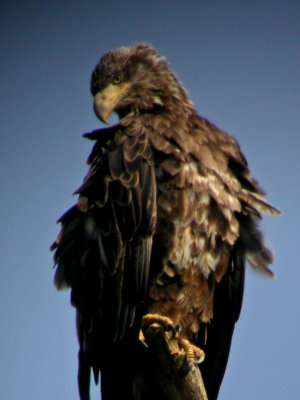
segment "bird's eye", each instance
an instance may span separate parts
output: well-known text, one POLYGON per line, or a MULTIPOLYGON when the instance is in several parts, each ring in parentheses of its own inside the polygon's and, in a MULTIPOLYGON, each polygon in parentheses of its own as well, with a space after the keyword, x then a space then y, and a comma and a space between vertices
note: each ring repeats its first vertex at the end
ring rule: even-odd
POLYGON ((121 83, 122 79, 122 75, 120 74, 116 74, 113 78, 113 84, 114 84, 116 85, 121 83))

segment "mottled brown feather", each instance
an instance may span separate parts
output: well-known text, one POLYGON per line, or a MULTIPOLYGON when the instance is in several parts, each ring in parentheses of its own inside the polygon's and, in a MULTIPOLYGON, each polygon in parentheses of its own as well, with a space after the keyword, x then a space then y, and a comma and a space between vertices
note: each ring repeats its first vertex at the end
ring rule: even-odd
MULTIPOLYGON (((240 312, 243 294, 245 260, 261 272, 272 275, 268 267, 272 257, 257 226, 261 213, 278 215, 279 211, 266 201, 263 192, 251 175, 246 160, 234 139, 204 118, 199 117, 185 90, 165 61, 151 46, 140 44, 106 53, 93 72, 91 90, 93 95, 101 93, 111 84, 116 72, 125 78, 127 90, 114 108, 121 120, 112 127, 94 131, 84 136, 96 142, 88 159, 89 170, 83 184, 76 192, 79 196, 78 203, 60 218, 62 229, 54 245, 56 268, 55 282, 58 288, 67 286, 72 288, 72 304, 77 308, 77 326, 80 345, 79 362, 79 383, 81 399, 88 400, 89 372, 91 367, 96 375, 101 369, 103 398, 121 394, 110 380, 111 354, 126 360, 132 344, 137 340, 142 315, 148 312, 168 316, 175 325, 181 325, 181 336, 204 348, 207 357, 201 367, 209 399, 216 399, 226 366, 234 327, 240 312)), ((130 379, 127 369, 121 366, 122 373, 118 380, 130 391, 130 379)))

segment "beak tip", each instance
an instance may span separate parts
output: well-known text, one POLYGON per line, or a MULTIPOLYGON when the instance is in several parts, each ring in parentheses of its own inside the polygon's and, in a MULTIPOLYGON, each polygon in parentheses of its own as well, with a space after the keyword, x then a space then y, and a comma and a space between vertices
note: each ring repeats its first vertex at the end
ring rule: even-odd
POLYGON ((111 110, 107 108, 105 104, 97 101, 94 101, 93 109, 98 119, 102 122, 107 125, 109 125, 109 123, 107 119, 109 116, 111 112, 111 110))

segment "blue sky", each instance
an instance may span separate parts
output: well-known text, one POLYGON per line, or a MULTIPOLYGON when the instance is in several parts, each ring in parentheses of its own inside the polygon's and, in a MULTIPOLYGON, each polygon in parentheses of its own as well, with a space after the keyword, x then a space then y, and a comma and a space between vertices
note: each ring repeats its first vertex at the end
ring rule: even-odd
MULTIPOLYGON (((11 1, 0 4, 1 42, 0 152, 1 171, 0 312, 0 398, 6 400, 59 399, 77 399, 77 344, 75 332, 74 310, 69 306, 69 292, 56 292, 53 283, 52 257, 48 248, 59 230, 54 221, 74 202, 71 194, 81 183, 86 171, 85 161, 92 145, 81 137, 82 133, 98 128, 101 124, 94 116, 89 88, 90 74, 101 55, 109 49, 142 41, 152 43, 160 53, 166 56, 189 92, 198 112, 238 139, 255 176, 268 193, 268 199, 283 211, 283 218, 265 218, 263 228, 275 254, 275 280, 268 280, 248 270, 243 311, 234 335, 232 351, 219 400, 282 399, 299 399, 299 326, 299 267, 300 131, 299 108, 300 34, 299 30, 300 4, 297 0, 269 1, 112 1, 11 1)), ((99 388, 92 388, 93 399, 99 398, 99 388)))

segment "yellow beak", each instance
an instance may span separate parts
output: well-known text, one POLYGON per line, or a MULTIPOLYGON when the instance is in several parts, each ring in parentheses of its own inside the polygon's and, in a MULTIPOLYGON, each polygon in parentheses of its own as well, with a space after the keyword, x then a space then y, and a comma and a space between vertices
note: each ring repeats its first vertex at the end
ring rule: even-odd
POLYGON ((125 83, 117 85, 110 84, 102 91, 97 93, 94 97, 94 110, 99 119, 104 123, 108 124, 107 120, 121 99, 128 88, 128 83, 125 83))

